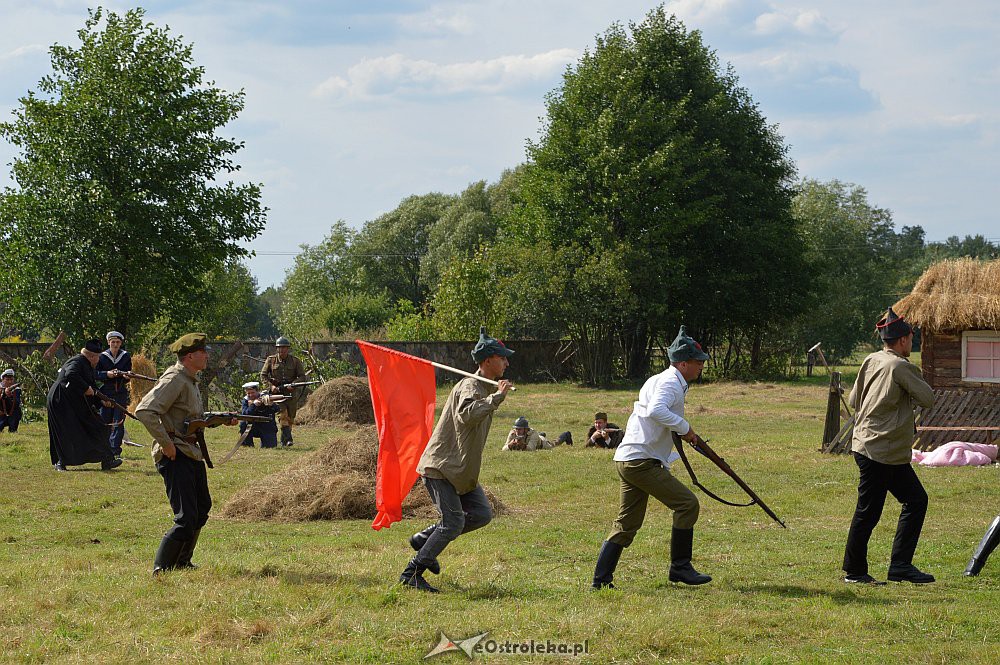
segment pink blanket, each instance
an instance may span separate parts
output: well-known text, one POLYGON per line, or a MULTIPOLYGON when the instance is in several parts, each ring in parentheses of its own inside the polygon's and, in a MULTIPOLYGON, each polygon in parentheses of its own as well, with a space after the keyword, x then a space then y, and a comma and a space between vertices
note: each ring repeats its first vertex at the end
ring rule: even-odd
POLYGON ((930 452, 925 452, 916 450, 912 450, 912 462, 925 466, 935 467, 942 466, 978 466, 991 464, 997 461, 998 445, 954 441, 943 445, 930 452))

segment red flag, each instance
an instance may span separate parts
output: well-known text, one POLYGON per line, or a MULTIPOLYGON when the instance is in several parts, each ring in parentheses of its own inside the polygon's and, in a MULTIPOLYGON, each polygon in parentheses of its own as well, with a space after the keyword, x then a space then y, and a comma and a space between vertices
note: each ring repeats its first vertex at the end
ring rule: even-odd
POLYGON ((373 529, 378 530, 402 519, 402 503, 418 477, 416 467, 433 431, 436 394, 436 385, 434 369, 430 361, 397 351, 362 341, 356 340, 367 365, 370 391, 378 433, 379 446, 376 479, 376 517, 372 524, 373 529))

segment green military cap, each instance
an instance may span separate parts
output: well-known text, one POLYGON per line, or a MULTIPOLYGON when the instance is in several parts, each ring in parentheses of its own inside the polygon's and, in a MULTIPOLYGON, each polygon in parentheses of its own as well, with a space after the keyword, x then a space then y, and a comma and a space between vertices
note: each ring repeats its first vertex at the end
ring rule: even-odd
POLYGON ((693 360, 708 360, 710 356, 704 352, 700 344, 686 334, 686 327, 682 325, 679 330, 678 335, 668 349, 668 356, 671 362, 679 362, 693 360))
POLYGON ((201 350, 208 350, 211 348, 207 344, 207 335, 204 333, 189 333, 179 338, 169 346, 169 350, 175 353, 179 356, 183 356, 189 353, 201 350))
POLYGON ((487 335, 485 326, 480 328, 480 337, 472 352, 473 359, 478 364, 495 355, 506 357, 513 355, 514 351, 505 347, 502 342, 487 335))

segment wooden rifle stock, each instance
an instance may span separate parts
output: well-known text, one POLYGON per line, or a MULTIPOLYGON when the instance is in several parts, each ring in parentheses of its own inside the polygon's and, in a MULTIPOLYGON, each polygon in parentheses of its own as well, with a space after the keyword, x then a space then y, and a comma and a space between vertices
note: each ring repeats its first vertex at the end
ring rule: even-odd
POLYGON ((724 504, 739 507, 744 507, 756 504, 773 520, 783 527, 788 528, 785 524, 777 515, 729 465, 726 461, 713 450, 704 439, 696 435, 696 442, 691 445, 693 449, 707 458, 737 483, 751 499, 750 503, 741 504, 730 502, 719 497, 703 486, 698 480, 684 452, 681 437, 673 431, 675 446, 694 484, 712 498, 724 504))

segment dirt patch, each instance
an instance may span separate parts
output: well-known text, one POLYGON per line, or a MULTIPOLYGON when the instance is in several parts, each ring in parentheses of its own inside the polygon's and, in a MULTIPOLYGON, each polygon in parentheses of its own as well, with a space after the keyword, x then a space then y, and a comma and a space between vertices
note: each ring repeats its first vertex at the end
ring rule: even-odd
POLYGON ((359 425, 367 425, 374 424, 374 415, 367 378, 344 375, 327 382, 310 395, 307 402, 297 413, 296 420, 299 424, 349 423, 359 425))
MULTIPOLYGON (((362 427, 355 430, 341 432, 322 448, 299 460, 286 469, 258 480, 234 495, 222 508, 220 515, 225 518, 245 520, 306 521, 314 520, 371 519, 375 518, 375 476, 377 460, 377 431, 375 427, 362 427)), ((436 519, 438 515, 419 479, 403 504, 403 518, 436 519)), ((504 503, 489 489, 484 488, 496 515, 509 512, 504 503)))

